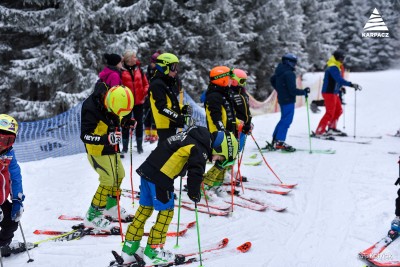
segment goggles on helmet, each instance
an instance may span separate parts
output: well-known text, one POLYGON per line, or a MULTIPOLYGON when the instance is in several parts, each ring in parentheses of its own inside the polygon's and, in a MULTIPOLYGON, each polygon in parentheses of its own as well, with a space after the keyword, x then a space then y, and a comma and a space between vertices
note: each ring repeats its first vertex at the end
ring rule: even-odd
POLYGON ((174 71, 172 72, 178 71, 178 63, 174 63, 170 65, 170 71, 174 71))
POLYGON ((231 78, 237 81, 238 83, 238 85, 243 86, 247 85, 246 84, 247 79, 243 78, 240 78, 234 74, 233 73, 231 78))
POLYGON ((0 134, 0 149, 5 149, 10 147, 14 144, 16 137, 14 134, 0 134))
POLYGON ((231 78, 233 73, 233 69, 230 69, 229 72, 224 73, 210 77, 212 81, 213 80, 217 80, 225 77, 228 76, 231 78))

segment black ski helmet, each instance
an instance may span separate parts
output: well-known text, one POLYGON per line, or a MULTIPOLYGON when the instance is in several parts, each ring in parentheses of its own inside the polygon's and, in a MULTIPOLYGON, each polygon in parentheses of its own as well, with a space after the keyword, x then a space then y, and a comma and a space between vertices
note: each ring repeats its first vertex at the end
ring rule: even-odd
POLYGON ((339 61, 343 61, 345 57, 345 52, 343 50, 340 49, 336 50, 333 54, 333 55, 335 58, 335 59, 339 61))
POLYGON ((287 53, 282 56, 282 63, 290 66, 294 69, 297 63, 297 58, 294 54, 290 53, 287 53))

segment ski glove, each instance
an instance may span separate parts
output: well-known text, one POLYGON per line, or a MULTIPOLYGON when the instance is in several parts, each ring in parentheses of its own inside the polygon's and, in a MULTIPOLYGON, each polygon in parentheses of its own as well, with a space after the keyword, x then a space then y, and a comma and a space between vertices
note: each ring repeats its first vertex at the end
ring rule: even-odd
POLYGON ((25 197, 26 196, 22 193, 19 193, 17 198, 12 199, 12 206, 11 215, 11 219, 16 222, 19 222, 21 218, 24 211, 22 202, 24 201, 25 197))
POLYGON ((3 212, 0 206, 0 222, 3 220, 4 216, 3 212))
POLYGON ((190 199, 191 200, 196 203, 200 202, 201 198, 201 194, 200 191, 194 192, 191 191, 193 190, 188 190, 188 193, 187 194, 190 199))
POLYGON ((121 123, 121 127, 125 128, 126 129, 132 128, 135 129, 137 124, 137 121, 135 119, 131 118, 126 118, 128 119, 123 119, 121 123))
POLYGON ((109 133, 108 138, 108 142, 109 140, 110 145, 116 145, 120 143, 121 143, 122 137, 122 136, 121 132, 120 132, 116 131, 118 132, 113 132, 109 133))
POLYGON ((310 94, 310 88, 308 87, 307 86, 304 90, 304 94, 307 99, 308 97, 309 92, 310 94))
POLYGON ((182 114, 186 116, 192 116, 193 111, 191 106, 189 105, 184 105, 181 110, 182 114))
POLYGON ((242 131, 244 134, 249 135, 251 134, 254 127, 253 123, 249 123, 251 124, 245 124, 242 129, 242 131))
POLYGON ((346 90, 345 87, 341 87, 340 90, 342 94, 346 94, 346 90))
POLYGON ((357 90, 361 91, 362 89, 362 87, 360 85, 353 83, 352 82, 350 86, 353 87, 357 92, 357 90))

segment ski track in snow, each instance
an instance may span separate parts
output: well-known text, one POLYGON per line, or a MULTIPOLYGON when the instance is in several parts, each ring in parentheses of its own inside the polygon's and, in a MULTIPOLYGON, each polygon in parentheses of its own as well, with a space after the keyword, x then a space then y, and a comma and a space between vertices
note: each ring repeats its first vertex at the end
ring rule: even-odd
MULTIPOLYGON (((365 266, 367 263, 358 258, 357 254, 379 240, 386 234, 394 215, 394 202, 398 188, 393 185, 398 175, 398 155, 390 155, 388 151, 400 152, 400 138, 388 137, 385 133, 393 133, 400 128, 398 101, 400 93, 395 86, 400 70, 365 73, 351 73, 348 80, 361 84, 364 90, 357 93, 357 110, 356 133, 362 135, 383 135, 382 139, 373 139, 370 145, 334 142, 312 139, 312 149, 335 149, 337 154, 329 155, 298 152, 292 154, 264 153, 265 158, 279 177, 285 183, 299 183, 286 197, 246 189, 243 196, 256 198, 266 203, 288 208, 281 213, 268 209, 262 213, 235 206, 232 214, 227 217, 212 217, 199 213, 200 240, 202 245, 215 243, 225 237, 230 239, 228 246, 203 262, 203 266, 249 266, 276 267, 297 266, 302 267, 365 266), (247 254, 227 252, 245 241, 251 241, 253 245, 247 254)), ((21 223, 28 242, 42 240, 47 237, 32 234, 35 229, 67 230, 78 222, 57 220, 60 214, 83 216, 87 211, 92 197, 98 185, 97 176, 89 164, 84 153, 71 156, 49 159, 21 164, 25 194, 25 211, 21 223)), ((23 253, 7 258, 3 258, 4 266, 76 267, 107 266, 112 257, 111 250, 121 251, 121 236, 97 237, 87 236, 78 241, 44 243, 29 253, 35 262, 27 264, 27 254, 23 253)), ((309 138, 291 138, 290 134, 308 136, 306 107, 295 110, 295 117, 286 141, 295 147, 309 149, 309 138)), ((265 140, 269 141, 280 114, 268 114, 254 117, 255 128, 253 134, 260 147, 265 146, 265 140)), ((254 187, 263 183, 279 182, 263 162, 260 166, 241 166, 242 175, 249 177, 248 185, 254 187)), ((197 233, 195 227, 188 230, 186 234, 178 239, 180 248, 175 251, 176 237, 167 239, 166 248, 178 253, 197 251, 197 233)), ((354 133, 354 91, 349 87, 345 99, 344 113, 337 127, 347 132, 351 137, 354 133)), ((144 143, 144 154, 139 155, 134 151, 133 172, 134 188, 138 190, 139 178, 134 171, 156 145, 144 143)), ((262 160, 251 136, 247 141, 243 162, 262 160), (248 157, 257 153, 256 160, 248 157)), ((400 239, 394 242, 386 251, 395 259, 400 260, 400 239)), ((126 173, 122 188, 129 189, 130 158, 128 153, 123 162, 126 173)), ((120 201, 129 213, 134 213, 139 205, 137 199, 133 208, 129 198, 123 196, 120 201)), ((195 221, 194 212, 181 209, 181 222, 195 221)), ((311 130, 315 130, 324 111, 318 114, 310 113, 311 130)), ((304 86, 318 78, 319 73, 305 75, 304 86)), ((156 218, 155 211, 144 229, 149 230, 156 218)), ((17 230, 15 239, 22 241, 21 232, 17 230)), ((173 222, 177 222, 178 212, 176 208, 173 222)), ((277 187, 262 186, 270 189, 285 190, 277 187)), ((176 225, 171 225, 169 231, 176 231, 176 225)), ((186 192, 182 192, 182 198, 188 199, 186 192)), ((175 187, 179 188, 179 181, 175 181, 175 187)), ((198 262, 186 266, 199 266, 198 262)), ((123 224, 124 232, 128 224, 123 224)), ((143 247, 146 240, 145 236, 142 242, 143 247)))

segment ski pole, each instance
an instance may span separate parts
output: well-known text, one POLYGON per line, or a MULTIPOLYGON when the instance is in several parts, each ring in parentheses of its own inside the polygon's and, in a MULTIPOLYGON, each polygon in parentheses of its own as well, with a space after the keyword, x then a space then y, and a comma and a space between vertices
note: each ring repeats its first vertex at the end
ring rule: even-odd
POLYGON ((234 166, 235 165, 231 166, 231 201, 232 213, 234 210, 234 193, 235 189, 234 178, 234 166))
POLYGON ((354 136, 352 137, 356 138, 356 105, 357 101, 356 100, 357 90, 355 90, 354 101, 355 101, 354 104, 354 136))
POLYGON ((308 96, 305 97, 306 101, 306 108, 307 112, 308 126, 308 131, 309 143, 310 149, 309 153, 311 154, 312 152, 311 141, 311 137, 310 122, 309 108, 308 101, 308 96))
MULTIPOLYGON (((116 189, 117 206, 118 214, 118 218, 120 229, 120 234, 122 241, 123 243, 124 241, 124 235, 122 231, 122 223, 121 216, 120 211, 121 213, 120 200, 120 194, 118 182, 118 154, 119 144, 118 142, 115 146, 115 177, 116 189)), ((116 131, 118 131, 118 127, 117 126, 116 131)), ((114 187, 111 189, 114 190, 114 187)), ((132 194, 133 196, 133 192, 132 190, 132 194)), ((121 121, 121 116, 120 119, 121 121)))
POLYGON ((175 248, 179 248, 178 239, 179 239, 179 235, 180 221, 181 202, 182 183, 182 176, 180 176, 180 186, 178 202, 178 217, 177 230, 176 243, 174 247, 175 248))
POLYGON ((23 230, 21 224, 20 220, 18 223, 19 225, 19 229, 20 227, 21 232, 24 242, 26 251, 29 259, 28 259, 27 263, 35 261, 30 257, 29 249, 28 251, 28 249, 27 244, 23 230))
POLYGON ((209 213, 209 217, 211 217, 210 209, 209 206, 207 196, 204 185, 203 181, 201 184, 205 200, 207 208, 209 213))
POLYGON ((198 240, 199 256, 200 262, 200 266, 198 267, 203 267, 202 260, 202 256, 200 240, 200 233, 199 226, 198 213, 197 202, 195 202, 195 210, 196 224, 198 240))
POLYGON ((133 134, 133 130, 134 129, 130 128, 130 134, 129 138, 130 146, 130 181, 131 185, 132 199, 132 206, 134 207, 135 202, 134 199, 135 198, 133 192, 134 192, 133 179, 133 161, 132 150, 133 134))
POLYGON ((342 103, 343 115, 343 129, 345 129, 345 115, 346 111, 345 113, 345 107, 344 102, 345 104, 344 99, 344 94, 342 94, 342 99, 341 99, 342 101, 341 105, 342 103))
POLYGON ((2 258, 2 254, 0 252, 0 266, 3 267, 4 267, 3 264, 2 258))
POLYGON ((263 160, 267 166, 274 175, 279 181, 281 183, 283 183, 276 173, 275 173, 266 160, 264 156, 260 147, 256 141, 254 137, 251 132, 251 134, 250 134, 258 149, 263 159, 263 160))
POLYGON ((244 192, 244 190, 243 181, 240 169, 241 165, 244 152, 246 142, 247 138, 247 135, 245 135, 245 138, 243 146, 240 157, 238 161, 238 171, 235 178, 236 182, 238 179, 238 175, 240 180, 240 181, 242 189, 243 194, 244 192))

